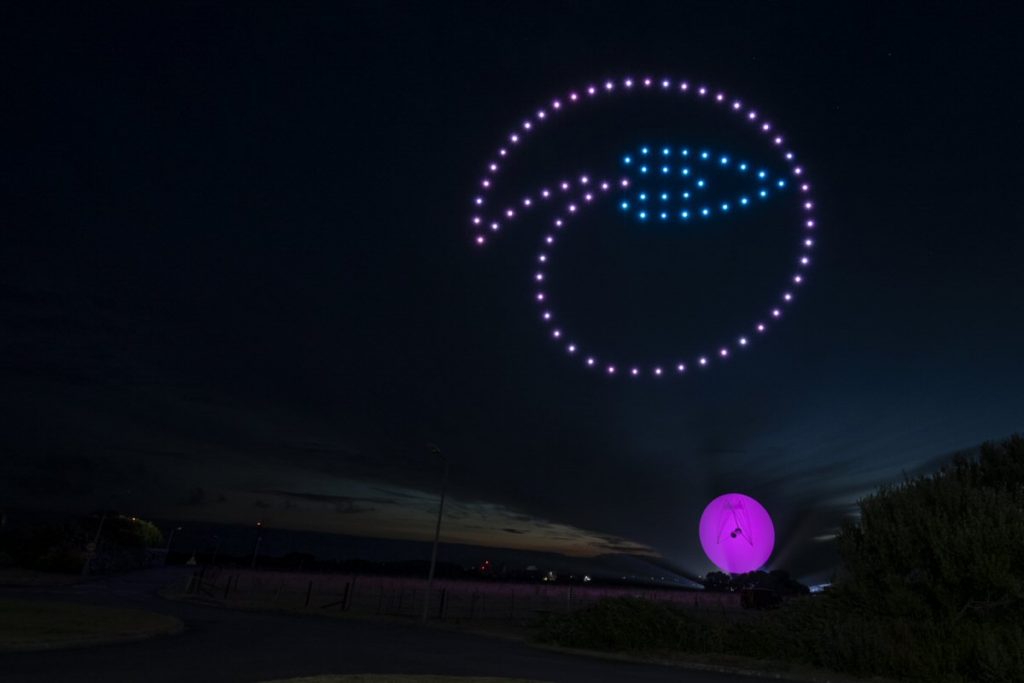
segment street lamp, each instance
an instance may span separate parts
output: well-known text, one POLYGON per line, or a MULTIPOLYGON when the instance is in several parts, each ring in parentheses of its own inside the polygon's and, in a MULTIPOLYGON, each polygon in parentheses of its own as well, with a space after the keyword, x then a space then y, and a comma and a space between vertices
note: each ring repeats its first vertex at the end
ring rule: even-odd
POLYGON ((82 571, 82 576, 88 576, 91 566, 92 561, 96 554, 103 527, 107 518, 107 513, 103 512, 93 541, 87 545, 87 552, 85 562, 82 571))
POLYGON ((262 542, 263 526, 262 520, 257 522, 258 533, 252 558, 251 565, 252 570, 256 568, 260 546, 262 542))
POLYGON ((432 454, 440 458, 444 465, 439 507, 431 558, 428 575, 428 581, 421 622, 425 624, 428 617, 430 599, 435 572, 440 530, 443 516, 445 496, 449 470, 449 463, 437 445, 428 444, 428 448, 432 454))

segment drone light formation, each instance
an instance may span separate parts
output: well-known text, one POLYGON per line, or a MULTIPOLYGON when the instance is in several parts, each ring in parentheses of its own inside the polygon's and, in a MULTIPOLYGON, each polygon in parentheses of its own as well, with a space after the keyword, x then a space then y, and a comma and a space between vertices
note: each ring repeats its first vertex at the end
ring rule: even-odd
POLYGON ((770 515, 758 501, 744 494, 728 493, 717 497, 708 504, 700 518, 699 529, 700 542, 706 555, 713 564, 723 571, 732 574, 741 574, 761 569, 769 559, 774 548, 775 536, 774 527, 770 515))
POLYGON ((625 77, 571 90, 540 107, 508 134, 478 182, 470 222, 473 242, 483 248, 510 224, 540 209, 545 230, 532 279, 535 301, 541 307, 540 322, 549 327, 548 337, 587 369, 612 377, 657 379, 688 374, 692 365, 702 372, 715 364, 727 362, 736 353, 749 349, 755 339, 781 320, 797 298, 795 290, 806 282, 817 225, 809 181, 786 137, 745 102, 704 84, 694 85, 685 80, 625 77), (552 303, 544 287, 559 233, 575 220, 613 197, 612 208, 639 221, 694 223, 751 211, 759 204, 793 192, 799 198, 800 232, 793 272, 760 317, 728 339, 709 340, 705 348, 680 353, 677 357, 636 362, 606 354, 585 340, 576 339, 552 303), (698 144, 642 146, 619 155, 619 171, 610 170, 602 179, 578 171, 541 186, 507 206, 492 206, 491 199, 500 177, 503 162, 524 144, 537 129, 553 126, 585 109, 585 103, 602 98, 620 98, 636 92, 655 92, 712 109, 741 126, 751 128, 778 157, 783 171, 778 172, 726 149, 709 149, 698 144), (713 195, 712 171, 734 173, 749 183, 746 189, 732 196, 713 195), (661 183, 668 179, 678 183, 677 190, 653 189, 653 179, 661 183))

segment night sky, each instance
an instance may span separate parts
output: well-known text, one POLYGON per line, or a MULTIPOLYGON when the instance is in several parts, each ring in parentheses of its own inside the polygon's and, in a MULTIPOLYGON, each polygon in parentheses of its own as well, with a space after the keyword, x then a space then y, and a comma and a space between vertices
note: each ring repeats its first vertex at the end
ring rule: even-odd
MULTIPOLYGON (((447 541, 588 555, 621 552, 657 555, 690 572, 709 570, 695 533, 700 512, 714 495, 736 490, 757 497, 776 518, 778 545, 770 565, 807 577, 824 575, 835 561, 830 537, 858 498, 883 483, 932 470, 954 451, 1024 429, 1024 208, 1024 96, 1020 87, 1019 11, 1012 4, 712 3, 489 3, 65 4, 38 2, 0 9, 4 133, 0 265, 0 506, 85 512, 102 506, 150 516, 406 539, 429 537, 441 470, 424 445, 438 443, 452 463, 447 541), (551 97, 592 81, 631 74, 704 81, 755 102, 791 136, 814 182, 821 229, 809 281, 783 323, 743 354, 679 381, 611 379, 587 372, 551 343, 531 299, 532 264, 541 230, 526 222, 483 251, 472 247, 468 223, 474 188, 504 136, 551 97)), ((612 214, 576 231, 560 253, 556 289, 586 335, 641 355, 716 338, 779 284, 778 262, 793 255, 756 239, 774 230, 770 217, 736 228, 710 222, 701 235, 640 225, 612 214)), ((720 146, 739 145, 729 128, 643 107, 602 110, 537 146, 538 166, 522 165, 515 177, 524 187, 617 157, 632 144, 710 139, 720 146)))

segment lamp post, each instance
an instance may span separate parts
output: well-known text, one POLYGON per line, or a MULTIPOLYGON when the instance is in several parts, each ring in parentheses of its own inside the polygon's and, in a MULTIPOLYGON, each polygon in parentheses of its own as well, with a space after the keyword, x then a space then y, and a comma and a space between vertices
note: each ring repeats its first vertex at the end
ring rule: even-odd
POLYGON ((258 533, 253 553, 251 564, 252 569, 256 568, 260 547, 262 540, 263 524, 262 520, 257 522, 258 533))
POLYGON ((177 525, 171 532, 169 536, 168 541, 165 552, 164 565, 167 565, 170 551, 172 547, 173 540, 177 532, 181 531, 183 527, 177 525))
POLYGON ((106 512, 103 512, 94 539, 87 547, 87 553, 85 562, 82 571, 82 576, 88 576, 91 566, 92 561, 95 556, 97 550, 103 527, 107 518, 106 512))
POLYGON ((427 621, 435 571, 440 532, 443 515, 445 497, 449 468, 449 463, 437 445, 427 444, 430 452, 440 458, 444 465, 439 507, 431 558, 428 575, 428 580, 421 621, 424 625, 427 621))

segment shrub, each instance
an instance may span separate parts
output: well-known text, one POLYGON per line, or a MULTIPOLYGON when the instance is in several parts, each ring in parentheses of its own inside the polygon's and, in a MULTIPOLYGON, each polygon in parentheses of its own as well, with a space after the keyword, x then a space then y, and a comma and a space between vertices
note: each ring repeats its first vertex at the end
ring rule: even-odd
POLYGON ((1001 443, 981 446, 976 457, 959 456, 935 474, 884 488, 860 502, 861 518, 845 525, 838 539, 844 571, 842 580, 826 595, 789 600, 781 609, 768 613, 729 617, 682 610, 637 599, 608 599, 569 615, 549 618, 539 628, 538 639, 565 646, 629 652, 676 651, 739 655, 814 665, 864 676, 885 676, 943 683, 1024 681, 1024 438, 1013 437, 1001 443))

